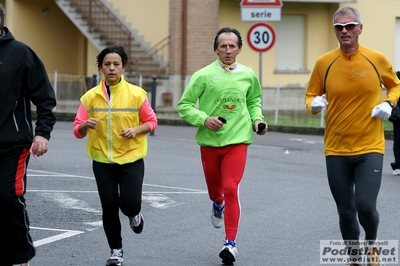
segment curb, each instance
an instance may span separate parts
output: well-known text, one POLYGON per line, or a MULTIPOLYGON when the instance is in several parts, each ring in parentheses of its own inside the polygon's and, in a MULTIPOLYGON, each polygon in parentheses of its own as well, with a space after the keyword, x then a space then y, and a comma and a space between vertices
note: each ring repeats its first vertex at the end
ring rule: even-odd
MULTIPOLYGON (((325 128, 305 127, 282 126, 276 125, 268 125, 268 131, 275 132, 290 133, 294 134, 313 135, 323 136, 325 128)), ((172 118, 158 118, 158 124, 161 125, 185 126, 192 126, 182 119, 172 118)), ((58 122, 59 121, 74 121, 75 117, 75 113, 54 112, 58 122)), ((393 131, 389 131, 385 130, 385 139, 389 140, 393 140, 393 131)), ((36 118, 36 113, 32 112, 32 119, 35 120, 36 118)))

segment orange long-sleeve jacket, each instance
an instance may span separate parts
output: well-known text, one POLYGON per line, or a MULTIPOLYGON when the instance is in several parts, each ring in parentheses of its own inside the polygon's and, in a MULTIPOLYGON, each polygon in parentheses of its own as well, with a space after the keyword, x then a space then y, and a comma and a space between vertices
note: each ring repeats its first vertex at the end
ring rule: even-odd
POLYGON ((396 104, 400 96, 400 82, 388 59, 381 53, 365 47, 361 46, 354 54, 345 54, 338 48, 323 55, 317 59, 306 90, 305 99, 306 109, 313 114, 310 106, 314 97, 325 93, 328 104, 326 108, 326 121, 324 145, 325 156, 336 155, 349 156, 375 152, 384 154, 385 149, 383 123, 380 119, 371 116, 372 109, 383 101, 389 100, 396 104), (384 95, 382 87, 386 88, 386 95, 384 95))

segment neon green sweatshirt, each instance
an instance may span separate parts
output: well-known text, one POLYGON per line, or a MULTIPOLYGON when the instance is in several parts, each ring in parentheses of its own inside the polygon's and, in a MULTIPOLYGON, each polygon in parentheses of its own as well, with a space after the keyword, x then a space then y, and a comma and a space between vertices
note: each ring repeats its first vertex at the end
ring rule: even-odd
POLYGON ((254 72, 251 68, 238 63, 236 67, 230 74, 225 72, 219 65, 218 60, 194 73, 178 104, 179 115, 190 124, 199 127, 196 136, 196 140, 200 146, 204 146, 221 147, 233 144, 251 144, 253 139, 253 134, 252 125, 255 120, 263 120, 261 101, 262 91, 260 84, 254 72), (208 116, 219 116, 224 118, 228 121, 222 128, 217 131, 213 131, 204 126, 205 121, 208 116), (195 106, 198 100, 198 107, 195 106))

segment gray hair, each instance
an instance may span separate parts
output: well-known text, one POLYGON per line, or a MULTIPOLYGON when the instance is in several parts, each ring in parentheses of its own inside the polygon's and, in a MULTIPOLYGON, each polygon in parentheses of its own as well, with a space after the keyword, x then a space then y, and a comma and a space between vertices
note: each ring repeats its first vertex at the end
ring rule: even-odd
POLYGON ((346 6, 340 8, 334 13, 333 18, 333 24, 334 24, 337 17, 337 16, 341 15, 345 15, 349 13, 353 13, 355 16, 355 22, 357 22, 361 24, 361 16, 358 10, 354 8, 346 6))
POLYGON ((0 30, 2 30, 4 26, 4 23, 5 11, 2 5, 0 3, 0 30))

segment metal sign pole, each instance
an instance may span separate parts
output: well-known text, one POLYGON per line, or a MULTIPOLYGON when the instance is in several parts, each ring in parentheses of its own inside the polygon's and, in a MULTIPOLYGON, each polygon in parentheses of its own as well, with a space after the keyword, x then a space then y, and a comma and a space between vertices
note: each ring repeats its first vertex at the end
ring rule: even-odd
POLYGON ((259 81, 262 89, 262 72, 263 74, 262 69, 262 53, 259 53, 259 81))

